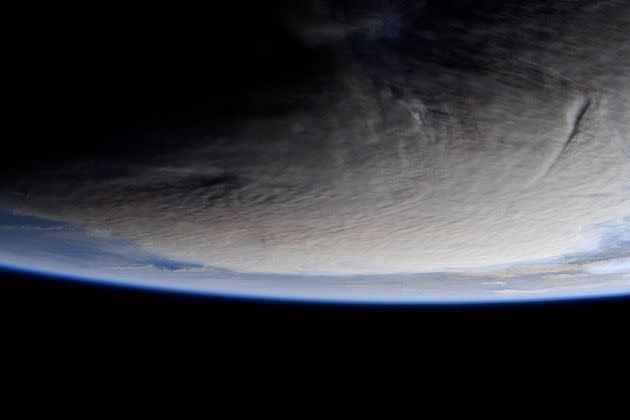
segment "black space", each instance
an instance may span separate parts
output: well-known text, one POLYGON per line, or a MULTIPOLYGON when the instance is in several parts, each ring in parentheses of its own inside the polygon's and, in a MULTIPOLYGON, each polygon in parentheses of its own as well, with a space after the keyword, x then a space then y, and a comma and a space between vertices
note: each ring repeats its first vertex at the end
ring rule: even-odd
POLYGON ((43 403, 49 410, 74 410, 78 407, 125 412, 132 408, 156 410, 197 410, 210 415, 226 408, 237 413, 270 409, 287 411, 297 416, 328 413, 332 404, 343 404, 352 413, 359 409, 387 413, 404 409, 419 415, 437 409, 445 412, 480 413, 498 410, 503 413, 579 411, 614 407, 627 397, 630 342, 626 339, 630 308, 628 299, 609 299, 575 302, 521 305, 425 307, 328 306, 206 298, 91 285, 3 272, 0 281, 0 316, 2 332, 0 394, 5 401, 27 400, 29 409, 43 403))
POLYGON ((3 54, 8 74, 3 81, 3 102, 8 110, 2 130, 5 137, 11 139, 12 155, 4 154, 0 157, 0 172, 7 174, 54 164, 91 160, 145 157, 178 143, 214 132, 229 123, 262 114, 277 115, 300 106, 304 85, 316 90, 320 79, 326 79, 334 69, 333 59, 321 48, 304 48, 282 20, 287 13, 295 13, 300 7, 298 3, 275 0, 271 2, 242 1, 232 2, 221 0, 210 3, 200 10, 184 10, 167 7, 129 7, 124 9, 89 7, 80 11, 73 7, 63 8, 57 5, 36 10, 9 10, 12 19, 8 27, 3 54))

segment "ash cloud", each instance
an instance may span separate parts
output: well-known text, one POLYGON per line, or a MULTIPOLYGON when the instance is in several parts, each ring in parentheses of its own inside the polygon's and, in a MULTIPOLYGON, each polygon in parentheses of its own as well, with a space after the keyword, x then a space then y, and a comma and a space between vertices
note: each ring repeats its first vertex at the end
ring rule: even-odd
MULTIPOLYGON (((447 8, 429 0, 405 16, 409 2, 373 3, 335 10, 331 2, 317 15, 285 20, 296 37, 290 47, 327 62, 316 68, 334 70, 302 74, 294 84, 266 89, 268 77, 255 84, 256 73, 241 74, 228 83, 260 87, 236 118, 215 118, 217 106, 194 108, 214 123, 190 133, 159 132, 171 139, 136 156, 103 156, 88 162, 81 159, 50 163, 31 173, 14 172, 3 180, 2 190, 21 211, 97 230, 106 229, 153 252, 175 259, 247 272, 315 274, 361 274, 455 270, 552 258, 595 248, 600 236, 588 227, 621 220, 629 214, 630 81, 630 6, 617 2, 557 1, 547 2, 482 2, 470 10, 468 2, 447 8)), ((245 66, 265 58, 255 54, 238 62, 245 66)))

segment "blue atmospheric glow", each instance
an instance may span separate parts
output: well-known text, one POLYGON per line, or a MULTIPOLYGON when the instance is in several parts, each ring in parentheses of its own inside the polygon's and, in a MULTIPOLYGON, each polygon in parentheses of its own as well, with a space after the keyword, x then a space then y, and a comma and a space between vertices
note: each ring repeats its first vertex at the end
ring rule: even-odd
POLYGON ((481 275, 461 273, 395 273, 388 275, 337 276, 260 273, 240 273, 218 267, 207 267, 193 262, 175 260, 143 250, 135 244, 106 235, 96 236, 72 226, 48 220, 0 211, 0 269, 45 276, 55 279, 143 290, 213 297, 313 303, 385 305, 435 305, 525 303, 616 297, 630 294, 630 260, 627 256, 630 248, 627 236, 613 235, 601 243, 599 249, 590 254, 576 255, 535 263, 540 264, 556 263, 562 265, 563 269, 532 274, 527 271, 530 266, 521 264, 511 268, 523 271, 505 278, 492 273, 481 275))
POLYGON ((363 298, 350 297, 340 298, 323 295, 319 296, 285 295, 277 295, 261 293, 235 292, 216 290, 204 290, 179 284, 145 284, 111 278, 102 278, 97 276, 79 275, 18 265, 0 264, 0 269, 31 275, 44 276, 56 281, 84 282, 88 284, 134 290, 162 293, 173 293, 198 297, 263 301, 275 302, 348 305, 376 305, 380 306, 393 305, 399 306, 412 305, 444 306, 471 305, 531 304, 549 302, 567 302, 579 300, 591 300, 626 297, 630 294, 630 289, 613 291, 604 291, 573 293, 561 295, 547 295, 511 296, 496 298, 484 297, 480 298, 470 297, 451 299, 441 298, 429 299, 418 296, 413 298, 397 299, 363 298))

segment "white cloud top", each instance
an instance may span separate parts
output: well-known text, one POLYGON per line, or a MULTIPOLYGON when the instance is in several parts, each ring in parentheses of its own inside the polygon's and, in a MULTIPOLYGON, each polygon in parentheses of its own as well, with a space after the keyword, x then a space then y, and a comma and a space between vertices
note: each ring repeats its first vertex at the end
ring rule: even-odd
POLYGON ((143 248, 168 257, 243 272, 319 274, 373 274, 459 270, 547 259, 596 249, 605 234, 611 233, 600 226, 621 224, 630 213, 630 59, 628 31, 618 26, 628 19, 627 8, 620 10, 612 8, 556 23, 550 40, 538 41, 526 19, 504 25, 512 32, 523 32, 513 51, 503 51, 507 35, 497 26, 492 34, 468 33, 466 40, 485 36, 494 50, 480 50, 482 70, 460 69, 376 43, 370 57, 343 44, 342 29, 334 47, 341 63, 325 92, 309 95, 302 106, 286 114, 247 119, 211 132, 188 145, 118 169, 121 163, 105 162, 107 177, 86 162, 15 182, 13 188, 29 190, 29 198, 20 204, 22 211, 112 233, 135 242, 143 248))

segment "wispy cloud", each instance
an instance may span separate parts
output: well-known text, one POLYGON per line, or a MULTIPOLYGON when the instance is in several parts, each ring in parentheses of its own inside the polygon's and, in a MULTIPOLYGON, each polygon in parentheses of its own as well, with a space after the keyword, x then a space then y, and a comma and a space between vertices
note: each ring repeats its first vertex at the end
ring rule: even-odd
POLYGON ((602 262, 595 263, 591 264, 586 267, 586 271, 590 273, 597 274, 625 274, 630 273, 630 258, 621 258, 602 262))
POLYGON ((487 286, 503 286, 507 284, 505 281, 501 281, 495 280, 493 281, 486 281, 481 283, 482 285, 487 286))
POLYGON ((67 227, 62 225, 48 226, 26 225, 0 225, 0 231, 11 231, 28 232, 51 231, 57 231, 65 229, 67 227))

